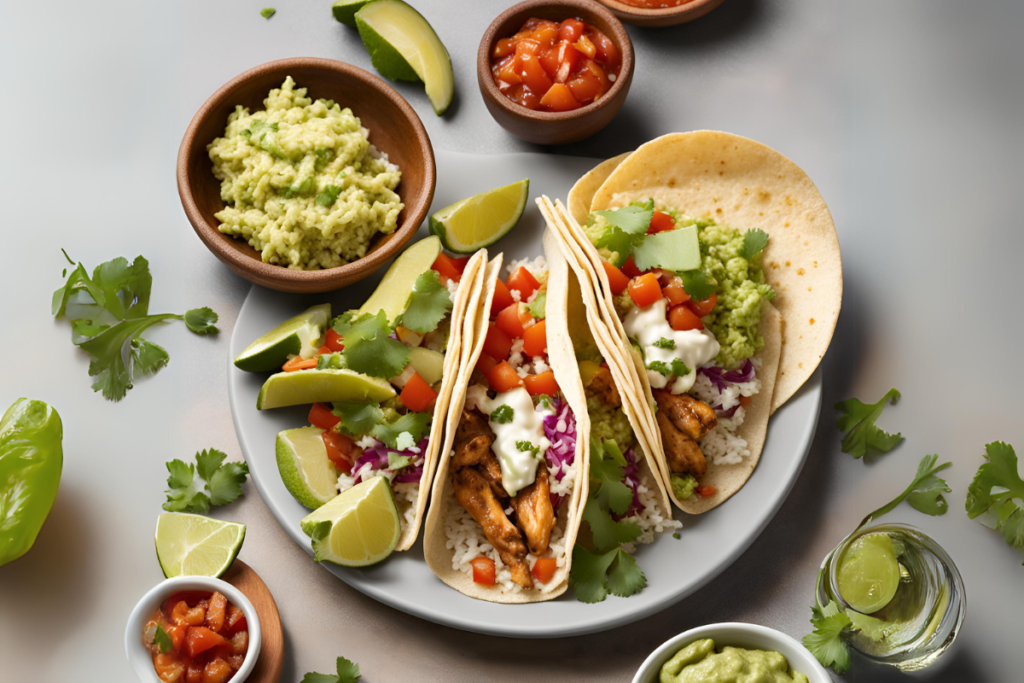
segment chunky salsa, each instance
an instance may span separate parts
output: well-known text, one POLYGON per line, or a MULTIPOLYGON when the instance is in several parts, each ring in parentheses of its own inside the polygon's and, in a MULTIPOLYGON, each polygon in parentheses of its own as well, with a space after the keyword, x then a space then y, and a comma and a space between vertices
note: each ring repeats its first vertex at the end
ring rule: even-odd
POLYGON ((144 628, 143 641, 152 657, 155 670, 162 683, 224 683, 232 678, 242 665, 248 648, 248 628, 246 618, 241 609, 227 601, 226 597, 218 592, 182 591, 171 595, 153 615, 144 628))
POLYGON ((570 18, 560 22, 530 18, 514 36, 497 40, 490 59, 492 73, 498 89, 512 101, 532 110, 556 112, 573 110, 590 104, 606 93, 618 77, 621 64, 621 53, 613 41, 602 32, 578 19, 570 18))
POLYGON ((677 7, 692 1, 693 0, 617 0, 626 5, 646 9, 660 9, 673 7, 677 7))

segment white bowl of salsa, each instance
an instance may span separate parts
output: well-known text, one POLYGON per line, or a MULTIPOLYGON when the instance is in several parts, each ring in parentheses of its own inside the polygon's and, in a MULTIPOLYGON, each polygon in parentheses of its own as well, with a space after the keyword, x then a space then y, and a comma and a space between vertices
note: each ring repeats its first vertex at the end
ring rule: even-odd
MULTIPOLYGON (((217 578, 197 576, 185 576, 165 580, 146 593, 134 608, 128 620, 125 635, 126 654, 133 669, 142 683, 164 683, 154 667, 154 657, 144 640, 144 632, 148 624, 169 598, 177 593, 191 592, 212 594, 220 592, 227 600, 228 606, 238 607, 244 616, 247 635, 247 648, 241 663, 228 679, 232 683, 241 683, 246 680, 254 668, 260 652, 261 632, 258 614, 252 604, 244 594, 231 584, 217 578)), ((177 679, 178 683, 186 683, 186 672, 177 679)))
POLYGON ((785 657, 791 670, 805 675, 811 683, 832 683, 828 673, 807 649, 795 639, 774 629, 749 623, 728 622, 707 625, 686 631, 668 640, 647 657, 633 679, 633 683, 658 683, 662 666, 685 647, 698 640, 713 639, 717 651, 724 647, 729 646, 751 650, 767 650, 779 652, 785 657))

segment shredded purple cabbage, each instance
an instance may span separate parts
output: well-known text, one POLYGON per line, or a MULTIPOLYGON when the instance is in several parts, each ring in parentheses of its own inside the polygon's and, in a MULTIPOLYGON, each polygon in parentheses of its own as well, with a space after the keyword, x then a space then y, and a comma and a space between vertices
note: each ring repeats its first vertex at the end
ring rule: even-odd
MULTIPOLYGON (((567 401, 555 399, 554 413, 546 416, 542 419, 545 436, 552 445, 545 451, 545 457, 550 466, 556 470, 555 478, 560 482, 565 475, 564 470, 564 464, 572 465, 574 460, 577 438, 575 417, 567 401), (556 427, 560 421, 564 421, 565 431, 560 433, 556 427)), ((552 505, 557 510, 562 501, 562 496, 551 495, 552 505)))
POLYGON ((698 368, 698 372, 706 376, 715 385, 719 392, 725 391, 727 383, 731 383, 736 384, 750 382, 755 378, 755 369, 753 363, 747 358, 738 370, 727 371, 722 368, 715 366, 705 366, 698 368))
MULTIPOLYGON (((424 437, 416 446, 420 451, 391 449, 381 442, 370 448, 364 449, 363 455, 358 458, 353 465, 353 472, 356 472, 369 462, 372 470, 382 470, 388 468, 389 458, 389 453, 394 453, 400 456, 408 456, 413 463, 416 459, 423 459, 429 442, 429 437, 424 437)), ((393 479, 393 483, 416 483, 421 480, 423 472, 423 463, 411 465, 401 468, 393 479)), ((355 483, 359 483, 364 480, 358 475, 355 483)))
POLYGON ((627 464, 624 468, 624 472, 623 483, 632 490, 633 497, 630 506, 622 516, 616 518, 616 520, 630 516, 641 511, 643 507, 638 490, 639 484, 639 469, 636 456, 632 448, 629 448, 624 454, 627 464))

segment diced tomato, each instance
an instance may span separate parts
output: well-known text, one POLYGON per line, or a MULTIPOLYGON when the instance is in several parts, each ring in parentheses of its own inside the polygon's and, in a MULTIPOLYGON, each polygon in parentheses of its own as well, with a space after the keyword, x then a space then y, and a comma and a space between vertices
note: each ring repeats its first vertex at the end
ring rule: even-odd
POLYGON ((506 57, 492 67, 492 73, 497 82, 499 89, 502 89, 502 84, 512 85, 521 83, 521 79, 516 71, 514 55, 506 57))
POLYGON ((630 278, 634 278, 644 274, 637 267, 634 262, 632 256, 629 256, 622 268, 623 273, 627 275, 630 278))
POLYGON ((226 597, 219 592, 214 592, 210 599, 209 607, 206 616, 206 626, 215 633, 219 633, 222 629, 225 622, 227 601, 226 597))
POLYGON ((628 286, 630 278, 621 270, 612 264, 606 261, 602 261, 609 283, 612 294, 616 296, 620 295, 628 286))
POLYGON ((521 83, 518 83, 503 91, 509 99, 518 104, 532 110, 536 110, 539 106, 540 96, 521 83))
POLYGON ((431 267, 443 277, 458 282, 461 277, 461 272, 451 258, 442 252, 437 257, 431 267))
POLYGON ((226 683, 234 674, 234 672, 226 660, 222 658, 217 658, 207 663, 204 669, 202 683, 226 683))
POLYGON ((511 367, 507 361, 502 361, 493 368, 487 375, 488 383, 493 390, 499 393, 505 392, 522 385, 523 381, 515 370, 511 367))
POLYGON ((541 320, 531 327, 525 330, 523 337, 524 342, 523 347, 524 353, 529 356, 534 357, 543 355, 547 350, 546 325, 546 320, 541 320))
POLYGON ((503 38, 496 41, 492 55, 494 58, 501 59, 515 53, 515 42, 510 38, 503 38))
POLYGON ((580 103, 576 100, 571 89, 566 85, 562 83, 554 83, 547 91, 540 100, 540 104, 541 108, 549 111, 558 112, 574 110, 580 107, 580 103))
POLYGON ((327 450, 327 454, 329 459, 340 472, 347 473, 351 472, 353 460, 350 456, 356 447, 354 441, 348 436, 332 430, 327 430, 321 436, 322 440, 327 450))
POLYGON ((547 395, 552 396, 556 395, 559 390, 553 371, 549 370, 545 372, 537 375, 528 375, 522 380, 526 389, 531 396, 547 395))
POLYGON ((318 356, 320 355, 332 353, 331 349, 325 345, 322 345, 318 350, 316 355, 318 356))
POLYGON ((221 635, 232 636, 238 632, 247 631, 247 622, 243 611, 239 608, 229 603, 226 610, 225 624, 221 635))
POLYGON ((495 359, 486 353, 481 353, 476 365, 476 369, 478 370, 486 376, 498 363, 495 359))
POLYGON ((173 683, 179 680, 186 666, 176 654, 168 653, 159 653, 153 659, 153 663, 155 671, 160 680, 166 683, 173 683))
POLYGON ((202 679, 205 661, 201 660, 196 660, 189 663, 186 673, 186 683, 202 683, 202 679))
POLYGON ((710 314, 714 308, 717 302, 717 296, 714 292, 710 297, 702 301, 695 301, 691 299, 686 305, 692 311, 699 317, 704 317, 710 314))
POLYGON ((703 323, 698 316, 691 311, 685 304, 671 308, 668 314, 668 320, 671 327, 676 331, 699 330, 704 329, 703 323))
POLYGON ((527 53, 520 56, 517 52, 516 58, 517 62, 517 72, 523 83, 532 91, 540 95, 546 93, 553 83, 551 79, 544 70, 537 55, 527 53))
POLYGON ((585 33, 596 48, 596 60, 604 65, 607 70, 617 74, 621 61, 621 56, 617 46, 607 35, 592 26, 588 26, 585 33))
POLYGON ((400 400, 410 411, 417 412, 422 412, 427 410, 433 405, 439 395, 418 373, 414 373, 411 378, 407 381, 400 394, 400 400))
POLYGON ((705 497, 712 496, 717 492, 717 488, 707 485, 700 485, 695 488, 695 490, 700 496, 705 497))
POLYGON ((180 652, 186 637, 188 626, 184 625, 166 625, 165 630, 172 640, 172 649, 176 652, 180 652))
POLYGON ((195 607, 190 607, 185 601, 180 601, 173 608, 171 614, 170 621, 178 625, 196 626, 203 623, 205 619, 205 608, 197 604, 195 607))
POLYGON ((747 396, 740 396, 738 400, 741 407, 746 408, 752 403, 751 397, 747 396))
POLYGON ((516 43, 514 56, 515 60, 515 67, 517 72, 521 70, 523 58, 537 55, 541 50, 541 46, 539 42, 535 40, 531 37, 519 39, 516 43))
POLYGON ((553 577, 557 568, 557 558, 538 558, 535 563, 531 572, 534 578, 543 583, 549 582, 553 577))
POLYGON ((248 646, 248 631, 241 631, 231 636, 230 643, 231 653, 235 655, 243 655, 246 653, 248 646))
POLYGON ((559 64, 558 53, 558 45, 543 49, 540 53, 539 57, 541 64, 547 74, 553 79, 558 69, 559 64))
POLYGON ((313 404, 308 415, 308 420, 311 424, 324 430, 330 430, 340 422, 340 418, 334 415, 330 407, 323 403, 318 402, 313 404))
POLYGON ((508 358, 511 350, 512 341, 495 323, 489 325, 487 334, 484 342, 483 351, 492 357, 497 360, 504 360, 508 358))
POLYGON ((643 308, 653 304, 662 298, 662 292, 656 276, 652 273, 647 273, 631 280, 628 285, 628 292, 630 297, 638 307, 643 308))
POLYGON ((227 642, 224 637, 203 626, 193 626, 189 628, 186 638, 185 651, 188 657, 193 658, 209 649, 227 642))
POLYGON ((672 230, 674 227, 674 222, 669 214, 655 210, 646 234, 655 234, 660 232, 672 230))
POLYGON ((533 39, 537 41, 542 46, 548 46, 554 44, 558 39, 560 28, 558 24, 551 22, 540 25, 533 33, 533 39))
POLYGON ((473 569, 473 582, 486 585, 494 585, 496 572, 494 561, 486 557, 481 556, 469 561, 473 569))
POLYGON ((317 358, 304 359, 300 356, 295 356, 295 357, 286 362, 282 367, 283 371, 288 372, 292 372, 300 370, 311 369, 316 367, 318 363, 317 358))
POLYGON ((575 48, 592 60, 597 56, 597 48, 587 35, 582 35, 574 44, 575 48))
POLYGON ((499 313, 495 324, 509 337, 513 339, 518 338, 523 336, 527 324, 532 320, 532 316, 524 306, 518 303, 514 303, 503 310, 499 313))
POLYGON ((673 280, 670 284, 666 285, 662 289, 663 296, 668 300, 670 306, 676 306, 688 302, 691 298, 686 292, 681 283, 677 280, 673 280))
POLYGON ((545 67, 556 83, 565 83, 576 69, 579 62, 579 53, 571 43, 563 41, 552 48, 544 55, 545 67))
POLYGON ((515 303, 508 288, 504 282, 499 279, 497 279, 495 288, 491 304, 491 311, 490 318, 495 318, 499 313, 510 305, 515 303))
POLYGON ((463 275, 466 267, 470 258, 469 256, 465 256, 457 257, 451 256, 453 257, 448 257, 451 262, 457 270, 460 276, 463 275))
POLYGON ((566 84, 577 101, 586 104, 595 101, 605 91, 600 78, 596 76, 588 69, 584 69, 579 73, 568 80, 566 84))
POLYGON ((560 40, 567 41, 571 43, 576 41, 582 36, 586 26, 582 21, 574 18, 570 18, 561 22, 558 36, 560 40))
POLYGON ((507 280, 507 287, 511 290, 518 290, 520 294, 520 300, 524 302, 528 300, 532 295, 541 285, 528 269, 523 266, 519 266, 507 280))
POLYGON ((325 341, 325 346, 332 352, 340 352, 344 350, 344 344, 341 336, 332 328, 328 328, 325 341))

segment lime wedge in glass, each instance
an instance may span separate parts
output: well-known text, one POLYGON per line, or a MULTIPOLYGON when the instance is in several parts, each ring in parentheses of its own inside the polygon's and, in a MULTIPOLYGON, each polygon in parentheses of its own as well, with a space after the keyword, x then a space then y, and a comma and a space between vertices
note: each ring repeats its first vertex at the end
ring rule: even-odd
POLYGON ((356 26, 355 17, 355 13, 364 6, 374 0, 336 0, 332 6, 332 13, 336 20, 350 26, 356 26))
POLYGON ((491 245, 508 233, 520 220, 529 197, 529 178, 518 182, 481 193, 455 203, 433 214, 430 219, 430 231, 440 238, 445 248, 456 253, 466 254, 491 245))
POLYGON ((245 536, 246 528, 244 524, 220 520, 194 514, 180 513, 165 513, 158 516, 155 538, 157 556, 165 576, 171 578, 178 576, 201 576, 220 577, 228 570, 240 550, 245 536))
POLYGON ((337 483, 339 472, 328 457, 326 447, 321 436, 324 430, 311 426, 279 432, 276 439, 276 459, 283 482, 288 490, 301 505, 314 510, 337 496, 337 483))
POLYGON ((364 6, 354 15, 356 25, 373 64, 380 74, 391 80, 422 81, 429 99, 437 115, 444 114, 453 99, 454 80, 450 57, 434 30, 424 17, 402 0, 376 0, 364 6))
POLYGON ((321 304, 310 308, 298 315, 286 321, 250 344, 234 361, 235 366, 242 370, 250 372, 265 372, 279 369, 292 356, 312 357, 318 347, 316 344, 327 325, 331 312, 331 304, 321 304))
POLYGON ((316 403, 347 402, 378 403, 395 396, 395 390, 388 381, 345 369, 309 369, 292 372, 282 372, 270 376, 262 386, 257 399, 257 410, 316 403))
POLYGON ((864 614, 871 614, 883 608, 893 599, 899 586, 900 578, 900 569, 891 538, 885 533, 875 533, 862 536, 849 545, 841 558, 837 574, 837 588, 844 601, 854 609, 864 614))
POLYGON ((389 322, 393 325, 401 314, 406 310, 416 279, 431 267, 441 251, 441 245, 438 238, 431 236, 418 241, 404 251, 392 264, 373 293, 359 309, 359 315, 366 314, 376 315, 380 310, 384 310, 389 322))
POLYGON ((388 480, 378 475, 349 489, 305 517, 300 524, 304 533, 311 537, 316 560, 332 562, 343 566, 360 567, 375 564, 387 558, 397 545, 401 531, 400 516, 388 480))

